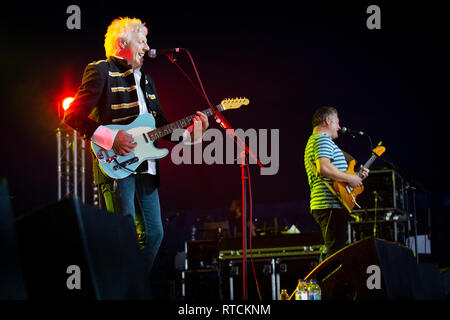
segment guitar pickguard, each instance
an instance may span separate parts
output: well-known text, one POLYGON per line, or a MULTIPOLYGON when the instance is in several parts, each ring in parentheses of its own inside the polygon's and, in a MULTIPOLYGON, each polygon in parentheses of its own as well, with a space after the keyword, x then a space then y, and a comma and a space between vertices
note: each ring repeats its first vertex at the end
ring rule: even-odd
POLYGON ((92 148, 98 160, 98 162, 104 174, 114 179, 121 179, 126 177, 135 171, 138 166, 144 161, 151 159, 159 159, 164 157, 168 154, 168 150, 156 148, 148 135, 154 128, 154 117, 150 114, 144 114, 139 117, 129 125, 108 125, 106 126, 113 130, 123 130, 132 135, 136 145, 134 150, 126 156, 121 156, 116 154, 113 149, 107 150, 104 149, 92 142, 92 148))

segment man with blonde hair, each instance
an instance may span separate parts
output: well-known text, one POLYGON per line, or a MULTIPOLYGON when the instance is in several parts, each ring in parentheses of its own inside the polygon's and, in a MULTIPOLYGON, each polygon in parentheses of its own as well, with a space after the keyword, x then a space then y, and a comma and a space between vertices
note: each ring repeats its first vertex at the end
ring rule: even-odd
MULTIPOLYGON (((117 18, 107 28, 104 45, 107 59, 89 63, 85 69, 81 85, 70 107, 65 113, 65 123, 72 127, 85 139, 89 139, 107 150, 113 148, 116 153, 127 156, 136 146, 132 136, 123 130, 112 130, 104 126, 110 124, 130 124, 139 114, 150 113, 155 117, 156 128, 169 124, 161 108, 153 80, 141 70, 145 55, 150 49, 147 43, 148 28, 138 18, 117 18)), ((163 236, 158 190, 160 184, 158 163, 154 160, 148 160, 140 165, 137 170, 138 174, 114 181, 104 175, 94 160, 94 182, 102 190, 108 211, 131 215, 137 222, 141 217, 145 230, 145 237, 142 252, 145 259, 147 273, 149 274, 162 240, 163 236)), ((187 128, 185 137, 192 142, 194 132, 203 134, 209 124, 206 116, 198 111, 192 125, 187 128)))

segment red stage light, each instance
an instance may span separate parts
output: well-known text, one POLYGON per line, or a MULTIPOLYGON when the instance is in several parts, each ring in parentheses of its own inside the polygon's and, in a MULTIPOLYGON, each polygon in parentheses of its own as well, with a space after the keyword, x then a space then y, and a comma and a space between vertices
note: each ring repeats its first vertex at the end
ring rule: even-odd
POLYGON ((65 111, 69 108, 71 103, 73 102, 74 98, 72 97, 68 97, 64 99, 62 103, 63 110, 65 111))

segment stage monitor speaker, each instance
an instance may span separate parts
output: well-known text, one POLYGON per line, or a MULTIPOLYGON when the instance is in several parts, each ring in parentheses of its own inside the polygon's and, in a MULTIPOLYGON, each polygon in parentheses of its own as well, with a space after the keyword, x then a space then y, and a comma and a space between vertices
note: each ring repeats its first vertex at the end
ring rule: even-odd
POLYGON ((322 291, 323 300, 341 299, 346 300, 374 300, 378 299, 393 300, 408 300, 427 299, 424 293, 430 290, 423 290, 425 284, 420 275, 412 252, 409 248, 390 242, 370 237, 349 245, 325 260, 312 271, 305 279, 317 279, 322 291), (379 284, 377 287, 377 277, 379 277, 379 284))
POLYGON ((10 201, 8 187, 6 179, 0 179, 0 300, 22 300, 27 299, 27 295, 23 276, 22 265, 20 259, 16 237, 16 231, 14 223, 14 216, 10 201))
POLYGON ((388 169, 381 170, 371 170, 369 177, 364 182, 364 191, 358 198, 357 202, 363 208, 361 209, 355 208, 354 212, 362 212, 375 208, 375 197, 373 193, 375 190, 380 197, 377 208, 378 210, 382 211, 391 210, 389 211, 397 210, 401 212, 406 211, 404 179, 394 170, 388 169))
POLYGON ((144 278, 143 258, 139 252, 137 241, 136 228, 132 217, 115 214, 81 203, 74 199, 68 199, 31 211, 16 220, 18 241, 23 264, 24 275, 27 291, 30 299, 46 299, 50 298, 63 299, 68 298, 117 300, 118 299, 140 299, 147 298, 149 293, 148 288, 149 279, 144 278))

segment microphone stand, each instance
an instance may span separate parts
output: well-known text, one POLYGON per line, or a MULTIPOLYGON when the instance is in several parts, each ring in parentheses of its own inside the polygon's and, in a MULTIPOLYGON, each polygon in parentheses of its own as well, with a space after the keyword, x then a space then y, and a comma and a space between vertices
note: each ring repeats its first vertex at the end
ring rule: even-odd
POLYGON ((214 113, 214 117, 221 127, 225 129, 227 135, 229 135, 238 146, 242 150, 240 154, 241 162, 240 166, 241 168, 242 194, 242 223, 243 245, 243 256, 242 260, 243 266, 243 300, 247 300, 248 296, 247 287, 247 190, 249 177, 247 175, 245 169, 246 165, 248 168, 247 155, 254 159, 259 166, 263 168, 262 164, 245 143, 238 135, 236 135, 234 130, 230 124, 226 119, 209 100, 204 88, 196 67, 191 55, 188 50, 184 48, 179 49, 186 52, 189 57, 201 88, 198 88, 195 84, 184 71, 176 62, 176 60, 172 54, 168 55, 168 59, 177 66, 177 67, 206 101, 209 107, 214 113))
MULTIPOLYGON (((247 281, 247 240, 248 236, 247 234, 248 230, 247 221, 248 223, 247 214, 247 190, 248 186, 247 183, 249 178, 246 173, 245 167, 248 166, 247 155, 253 158, 260 167, 260 168, 264 167, 261 163, 244 142, 238 135, 236 135, 234 130, 222 114, 214 107, 212 107, 215 113, 215 118, 222 128, 226 129, 226 134, 229 135, 242 151, 240 153, 241 162, 240 165, 241 169, 242 201, 242 223, 243 245, 242 243, 243 251, 242 263, 243 285, 243 300, 248 300, 247 281)), ((250 229, 250 237, 253 235, 250 229)))
POLYGON ((381 197, 379 196, 377 191, 373 191, 374 197, 375 195, 374 202, 375 207, 374 216, 374 224, 373 233, 374 237, 376 237, 377 227, 377 219, 378 203, 379 199, 381 201, 383 201, 381 197))
MULTIPOLYGON (((405 188, 407 190, 411 190, 412 192, 412 213, 414 232, 414 245, 416 258, 416 262, 418 265, 419 261, 418 247, 417 240, 417 224, 415 196, 416 187, 412 186, 408 182, 405 188)), ((408 196, 406 200, 407 201, 409 201, 408 196)), ((409 216, 409 211, 408 214, 409 216)))

